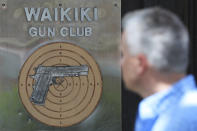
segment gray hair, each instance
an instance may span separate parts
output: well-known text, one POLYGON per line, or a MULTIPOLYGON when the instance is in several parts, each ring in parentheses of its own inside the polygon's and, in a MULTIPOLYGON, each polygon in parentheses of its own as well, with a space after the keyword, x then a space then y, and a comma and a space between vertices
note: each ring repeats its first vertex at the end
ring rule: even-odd
POLYGON ((128 46, 131 55, 136 55, 142 52, 147 58, 152 67, 153 67, 159 71, 169 73, 185 73, 187 68, 188 62, 188 52, 189 40, 188 31, 180 20, 176 15, 169 11, 162 9, 158 7, 153 7, 155 8, 150 8, 129 13, 124 17, 123 22, 123 28, 126 34, 126 42, 128 46))

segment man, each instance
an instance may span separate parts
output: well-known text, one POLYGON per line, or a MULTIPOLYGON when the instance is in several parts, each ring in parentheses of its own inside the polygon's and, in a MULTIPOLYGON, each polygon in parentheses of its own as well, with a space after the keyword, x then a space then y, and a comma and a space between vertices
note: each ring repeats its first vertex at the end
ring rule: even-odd
POLYGON ((122 55, 121 62, 123 77, 125 83, 128 89, 137 93, 144 98, 139 105, 138 113, 136 117, 135 130, 138 131, 197 131, 197 91, 193 75, 186 75, 186 73, 188 62, 188 55, 189 39, 187 30, 177 16, 176 16, 171 12, 160 8, 156 7, 137 11, 126 15, 123 21, 123 30, 124 30, 122 38, 121 49, 122 55))

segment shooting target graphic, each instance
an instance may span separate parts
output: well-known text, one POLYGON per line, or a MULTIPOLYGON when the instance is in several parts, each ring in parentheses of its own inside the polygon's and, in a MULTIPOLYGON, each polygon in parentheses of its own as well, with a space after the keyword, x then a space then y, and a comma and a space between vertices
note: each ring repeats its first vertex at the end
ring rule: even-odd
POLYGON ((97 105, 100 99, 102 92, 102 79, 100 71, 98 66, 92 56, 83 49, 75 45, 69 43, 61 42, 56 42, 49 44, 45 45, 37 49, 26 61, 21 69, 19 80, 19 94, 22 102, 28 112, 35 118, 45 124, 52 126, 63 127, 67 127, 80 122, 85 119, 93 112, 97 105))

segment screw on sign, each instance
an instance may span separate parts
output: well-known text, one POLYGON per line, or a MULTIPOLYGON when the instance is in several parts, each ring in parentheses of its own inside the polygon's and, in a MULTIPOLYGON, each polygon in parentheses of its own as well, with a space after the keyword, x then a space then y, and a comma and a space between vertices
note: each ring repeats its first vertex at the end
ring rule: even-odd
POLYGON ((37 49, 26 61, 21 69, 19 80, 19 94, 22 102, 27 111, 35 118, 41 122, 51 126, 63 127, 67 127, 78 123, 82 121, 88 117, 92 113, 96 107, 100 99, 102 92, 102 79, 100 71, 98 66, 92 56, 83 49, 73 44, 61 42, 57 42, 45 45, 37 49))

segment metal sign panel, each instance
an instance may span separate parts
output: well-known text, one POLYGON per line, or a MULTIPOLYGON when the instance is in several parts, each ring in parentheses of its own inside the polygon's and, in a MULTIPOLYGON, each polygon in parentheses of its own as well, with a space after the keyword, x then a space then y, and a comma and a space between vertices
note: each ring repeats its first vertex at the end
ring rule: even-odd
POLYGON ((93 131, 105 131, 110 130, 117 131, 121 130, 121 87, 118 45, 120 40, 120 0, 110 0, 106 1, 100 0, 56 0, 58 1, 50 0, 1 0, 0 11, 0 68, 0 130, 42 130, 93 131))

